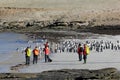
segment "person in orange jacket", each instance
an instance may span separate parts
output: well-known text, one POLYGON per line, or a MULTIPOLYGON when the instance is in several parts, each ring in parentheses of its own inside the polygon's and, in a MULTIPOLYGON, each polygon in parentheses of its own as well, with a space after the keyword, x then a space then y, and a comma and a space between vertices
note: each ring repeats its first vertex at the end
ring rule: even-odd
POLYGON ((37 46, 36 46, 34 50, 33 51, 33 64, 36 63, 36 65, 38 61, 38 57, 40 53, 40 51, 37 46))
POLYGON ((44 50, 45 56, 45 62, 52 62, 52 61, 49 57, 50 51, 49 46, 45 46, 44 50))

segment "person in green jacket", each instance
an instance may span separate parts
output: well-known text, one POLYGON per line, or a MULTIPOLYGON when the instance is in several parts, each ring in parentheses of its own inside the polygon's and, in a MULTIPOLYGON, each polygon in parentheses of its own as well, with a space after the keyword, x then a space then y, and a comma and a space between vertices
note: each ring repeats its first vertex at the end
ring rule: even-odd
POLYGON ((30 65, 30 61, 31 51, 30 47, 27 47, 25 50, 25 55, 26 61, 26 65, 30 65))

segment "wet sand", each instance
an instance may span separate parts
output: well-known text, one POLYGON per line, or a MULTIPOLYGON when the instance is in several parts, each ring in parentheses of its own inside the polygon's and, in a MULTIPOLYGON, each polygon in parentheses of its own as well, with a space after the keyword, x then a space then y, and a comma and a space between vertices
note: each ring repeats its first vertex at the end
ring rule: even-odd
MULTIPOLYGON (((0 74, 0 78, 4 79, 2 80, 7 80, 11 79, 14 80, 19 79, 34 78, 38 76, 41 72, 51 70, 67 69, 85 69, 91 69, 96 70, 104 68, 113 67, 117 68, 118 70, 120 69, 119 64, 119 52, 112 51, 111 53, 107 53, 110 51, 106 51, 102 53, 100 53, 92 52, 88 57, 89 60, 88 60, 87 64, 84 65, 83 62, 79 62, 78 59, 78 55, 74 53, 62 53, 52 54, 51 59, 52 57, 53 61, 52 63, 44 63, 44 59, 41 59, 38 61, 39 63, 35 65, 32 64, 32 58, 31 60, 31 64, 30 66, 26 66, 25 63, 25 57, 23 52, 23 54, 21 53, 14 52, 12 57, 4 62, 0 63, 2 65, 6 65, 6 66, 10 65, 8 71, 0 74), (73 66, 70 65, 72 64, 73 66), (66 58, 67 56, 67 60, 66 58), (112 60, 114 61, 111 61, 112 60)), ((48 32, 42 32, 28 33, 24 33, 31 38, 35 38, 32 36, 37 36, 37 38, 44 38, 54 42, 57 43, 61 40, 72 39, 80 39, 78 40, 90 39, 88 38, 93 39, 91 38, 95 39, 102 35, 102 34, 83 33, 79 33, 72 31, 64 32, 50 31, 48 32), (59 35, 61 36, 58 36, 59 35)), ((109 39, 112 38, 110 34, 109 36, 109 39)), ((108 36, 104 34, 103 36, 107 36, 106 37, 108 36)), ((116 35, 112 36, 115 37, 115 36, 116 35)), ((115 40, 117 38, 116 36, 115 40)))
MULTIPOLYGON (((59 43, 59 41, 69 39, 73 39, 71 40, 76 39, 82 40, 89 39, 96 39, 102 35, 102 36, 106 36, 103 34, 97 34, 87 33, 83 33, 71 32, 71 34, 69 34, 66 32, 58 32, 60 33, 56 32, 57 31, 53 32, 43 32, 39 33, 41 32, 36 33, 32 33, 32 35, 28 33, 25 34, 29 34, 27 35, 31 37, 36 35, 38 39, 39 38, 42 38, 44 35, 44 38, 50 40, 48 41, 52 41, 56 43, 59 43), (53 33, 52 34, 52 35, 49 34, 53 33), (60 36, 57 35, 59 34, 60 36)), ((24 55, 20 53, 19 57, 21 55, 22 55, 21 60, 18 60, 22 62, 18 62, 18 64, 11 66, 10 70, 11 68, 11 72, 19 72, 19 69, 22 69, 30 66, 26 66, 24 62, 25 62, 24 59, 26 58, 23 57, 24 55)), ((40 59, 40 62, 44 60, 40 59)), ((112 36, 113 35, 108 35, 108 36, 112 36)), ((105 38, 106 38, 107 41, 107 35, 105 38)), ((109 41, 109 38, 108 39, 109 41)), ((32 61, 31 62, 32 64, 32 61)))

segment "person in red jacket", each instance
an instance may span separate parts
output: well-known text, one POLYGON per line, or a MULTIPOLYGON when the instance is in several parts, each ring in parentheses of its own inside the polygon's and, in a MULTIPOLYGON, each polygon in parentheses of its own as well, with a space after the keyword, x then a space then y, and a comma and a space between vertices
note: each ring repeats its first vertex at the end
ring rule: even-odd
POLYGON ((88 45, 84 44, 83 54, 84 64, 86 63, 87 57, 87 47, 86 46, 88 45))
POLYGON ((45 45, 45 47, 49 47, 48 42, 47 42, 43 45, 45 45))
POLYGON ((49 58, 50 50, 48 46, 45 46, 44 50, 45 56, 45 62, 51 62, 53 61, 49 58))
POLYGON ((83 61, 82 60, 83 48, 80 43, 78 46, 78 48, 77 52, 79 57, 79 61, 83 61))

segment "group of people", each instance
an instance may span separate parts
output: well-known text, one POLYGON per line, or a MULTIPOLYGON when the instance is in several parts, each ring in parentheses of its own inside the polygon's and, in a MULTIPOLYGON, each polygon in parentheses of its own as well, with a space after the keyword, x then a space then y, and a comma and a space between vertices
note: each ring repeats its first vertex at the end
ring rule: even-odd
POLYGON ((60 53, 64 52, 69 53, 78 53, 79 62, 80 60, 81 62, 83 58, 85 64, 87 60, 87 56, 90 52, 91 51, 96 51, 96 53, 101 52, 103 52, 103 50, 109 50, 107 49, 116 50, 120 50, 120 43, 118 39, 115 43, 115 40, 114 42, 106 40, 101 40, 97 41, 99 40, 95 40, 89 41, 90 40, 85 41, 81 41, 77 40, 79 41, 71 40, 65 40, 67 41, 62 41, 58 43, 50 43, 49 45, 47 41, 42 48, 38 49, 38 47, 35 47, 35 50, 34 48, 32 52, 30 49, 30 47, 27 47, 25 51, 26 55, 26 64, 30 64, 30 60, 31 52, 33 53, 33 64, 37 63, 38 59, 39 54, 40 56, 40 51, 43 52, 44 52, 44 56, 45 62, 52 62, 52 61, 49 56, 50 53, 60 53))
MULTIPOLYGON (((32 50, 31 51, 31 47, 27 47, 25 50, 25 53, 26 65, 30 65, 30 61, 31 53, 33 53, 33 64, 37 64, 38 62, 38 58, 40 55, 41 50, 37 47, 39 46, 37 46, 32 50)), ((87 54, 88 55, 90 51, 89 50, 89 46, 86 44, 85 43, 83 48, 81 44, 80 44, 76 47, 78 47, 77 52, 79 57, 79 61, 82 61, 82 56, 84 60, 84 63, 86 63, 87 58, 87 54)), ((52 60, 49 56, 50 53, 54 51, 52 49, 50 46, 50 49, 47 41, 44 45, 44 50, 43 48, 45 62, 52 62, 52 60)), ((54 50, 56 51, 56 49, 54 50)), ((54 53, 55 53, 55 52, 54 52, 54 53)))
POLYGON ((83 61, 81 60, 84 59, 84 64, 85 64, 87 59, 87 55, 90 53, 89 46, 86 44, 85 43, 83 48, 81 44, 80 45, 79 43, 77 52, 79 57, 79 61, 83 61), (83 58, 82 59, 82 57, 83 57, 83 58))
MULTIPOLYGON (((33 64, 37 64, 38 60, 38 56, 40 56, 40 48, 39 50, 37 45, 33 50, 32 52, 31 48, 32 47, 28 47, 25 49, 25 53, 26 65, 30 65, 30 58, 32 53, 33 53, 33 64)), ((43 51, 45 55, 45 62, 52 62, 52 61, 49 57, 50 51, 49 47, 48 42, 43 46, 45 46, 43 51)))

